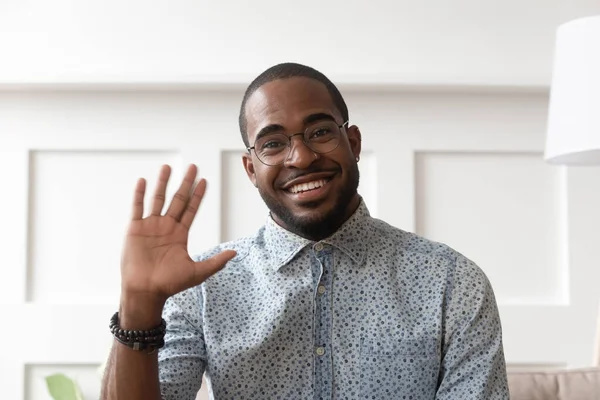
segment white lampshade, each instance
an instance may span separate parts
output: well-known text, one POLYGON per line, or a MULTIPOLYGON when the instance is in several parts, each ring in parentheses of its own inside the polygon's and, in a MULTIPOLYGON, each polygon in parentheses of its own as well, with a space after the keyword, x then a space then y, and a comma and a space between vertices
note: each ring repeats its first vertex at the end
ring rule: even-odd
POLYGON ((557 31, 553 75, 550 98, 545 155, 546 161, 553 164, 574 165, 589 165, 600 164, 600 15, 571 21, 560 26, 557 31))

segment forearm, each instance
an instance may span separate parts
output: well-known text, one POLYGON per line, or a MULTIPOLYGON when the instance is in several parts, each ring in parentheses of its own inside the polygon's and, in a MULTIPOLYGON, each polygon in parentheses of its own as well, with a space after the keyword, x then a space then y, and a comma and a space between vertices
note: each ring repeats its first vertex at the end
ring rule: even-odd
POLYGON ((151 354, 135 351, 115 341, 108 361, 103 380, 102 389, 101 400, 141 399, 156 400, 161 400, 158 372, 158 360, 157 353, 151 354))
MULTIPOLYGON (((114 341, 103 377, 101 400, 114 400, 130 399, 161 400, 158 367, 158 350, 150 354, 143 351, 137 351, 115 340, 114 341)), ((128 329, 143 330, 150 329, 160 324, 162 307, 155 305, 151 307, 148 303, 130 302, 124 299, 120 311, 120 325, 122 329, 128 329)))

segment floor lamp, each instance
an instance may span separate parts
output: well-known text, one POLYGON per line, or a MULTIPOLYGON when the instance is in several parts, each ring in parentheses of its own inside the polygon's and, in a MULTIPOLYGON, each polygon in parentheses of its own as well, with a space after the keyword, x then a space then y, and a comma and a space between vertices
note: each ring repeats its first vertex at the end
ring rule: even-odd
MULTIPOLYGON (((573 166, 600 165, 600 16, 593 16, 570 21, 560 26, 557 31, 553 74, 550 98, 545 155, 545 159, 549 164, 573 166)), ((595 364, 600 366, 600 337, 598 337, 595 352, 595 364)), ((600 315, 598 329, 600 336, 600 315)), ((600 281, 598 285, 600 292, 600 281)))

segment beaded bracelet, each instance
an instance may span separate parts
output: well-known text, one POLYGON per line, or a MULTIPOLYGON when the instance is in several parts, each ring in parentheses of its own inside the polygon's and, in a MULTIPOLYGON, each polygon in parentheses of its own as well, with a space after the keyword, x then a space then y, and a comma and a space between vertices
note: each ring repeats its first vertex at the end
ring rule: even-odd
POLYGON ((119 313, 117 312, 111 317, 109 328, 115 339, 119 342, 137 351, 145 351, 151 354, 164 346, 164 337, 166 330, 166 321, 162 318, 159 326, 149 330, 126 330, 121 328, 119 324, 119 313))

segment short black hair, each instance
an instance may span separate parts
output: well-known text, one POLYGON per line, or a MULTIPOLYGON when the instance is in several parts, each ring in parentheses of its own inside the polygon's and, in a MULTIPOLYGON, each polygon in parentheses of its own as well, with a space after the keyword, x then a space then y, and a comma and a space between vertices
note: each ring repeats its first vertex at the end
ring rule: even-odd
POLYGON ((322 73, 313 68, 301 64, 288 62, 275 65, 266 70, 253 80, 246 90, 241 105, 239 116, 239 126, 242 138, 246 147, 250 146, 247 133, 247 124, 245 112, 246 102, 253 93, 263 85, 272 81, 295 77, 304 77, 316 80, 325 85, 336 107, 341 114, 344 122, 349 121, 349 115, 347 106, 338 88, 322 73))

